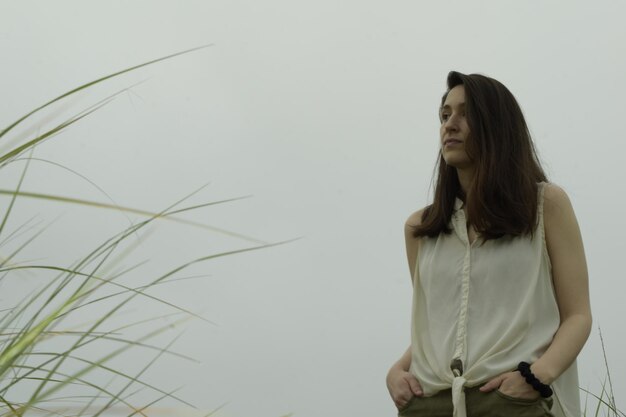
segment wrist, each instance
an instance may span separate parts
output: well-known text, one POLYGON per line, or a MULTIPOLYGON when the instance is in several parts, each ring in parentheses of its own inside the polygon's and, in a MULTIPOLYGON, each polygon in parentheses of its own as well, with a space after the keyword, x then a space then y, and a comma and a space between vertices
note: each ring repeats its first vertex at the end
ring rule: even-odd
POLYGON ((540 382, 544 384, 549 385, 553 383, 557 379, 553 372, 551 372, 548 368, 544 366, 539 362, 534 362, 530 367, 531 371, 540 382))
POLYGON ((400 363, 394 363, 390 368, 387 374, 387 378, 389 378, 398 373, 405 372, 405 371, 400 363))
POLYGON ((540 380, 534 373, 531 368, 530 364, 526 362, 520 362, 518 366, 517 370, 530 386, 532 386, 535 391, 538 391, 542 398, 546 398, 551 397, 553 394, 551 387, 546 383, 540 380))
POLYGON ((399 363, 395 363, 391 368, 391 371, 394 371, 407 372, 408 370, 402 363, 398 362, 399 363))

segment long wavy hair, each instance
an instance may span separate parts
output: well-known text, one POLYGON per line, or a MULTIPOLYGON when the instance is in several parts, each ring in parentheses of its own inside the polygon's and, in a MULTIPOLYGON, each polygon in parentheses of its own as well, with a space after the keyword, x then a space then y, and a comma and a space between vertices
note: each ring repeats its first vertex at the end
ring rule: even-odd
POLYGON ((452 71, 447 76, 447 89, 442 98, 440 107, 442 107, 450 90, 456 86, 463 85, 465 92, 465 112, 470 132, 465 149, 475 168, 475 174, 466 196, 461 188, 455 167, 447 165, 440 153, 436 168, 437 175, 433 203, 424 209, 421 225, 414 228, 413 235, 435 237, 442 233, 451 233, 449 224, 454 208, 455 197, 463 200, 467 209, 467 220, 485 240, 500 238, 505 235, 517 236, 533 234, 537 223, 538 182, 547 182, 547 178, 541 166, 529 131, 521 109, 512 93, 501 82, 480 74, 467 75, 452 71))

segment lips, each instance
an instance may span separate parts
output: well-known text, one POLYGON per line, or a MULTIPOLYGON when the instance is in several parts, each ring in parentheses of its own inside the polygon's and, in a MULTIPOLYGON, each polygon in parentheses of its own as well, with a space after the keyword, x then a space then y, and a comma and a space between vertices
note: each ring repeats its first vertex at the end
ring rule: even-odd
POLYGON ((448 138, 450 139, 446 139, 443 144, 444 144, 444 146, 460 144, 464 143, 461 140, 452 138, 448 138))

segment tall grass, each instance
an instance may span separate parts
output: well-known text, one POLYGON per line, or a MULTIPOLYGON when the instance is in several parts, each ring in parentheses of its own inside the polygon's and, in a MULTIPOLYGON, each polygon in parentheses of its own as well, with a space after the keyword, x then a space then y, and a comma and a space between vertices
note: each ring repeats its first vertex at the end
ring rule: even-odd
POLYGON ((584 409, 584 416, 588 417, 592 416, 597 417, 601 416, 612 417, 626 417, 626 413, 620 411, 617 407, 611 375, 611 370, 607 356, 606 348, 602 334, 601 329, 598 329, 603 355, 603 359, 606 372, 605 378, 601 385, 600 393, 598 394, 584 388, 580 388, 583 393, 585 398, 584 409), (589 405, 590 400, 596 404, 589 405))
MULTIPOLYGON (((157 274, 147 284, 133 285, 122 280, 134 267, 124 269, 120 261, 128 258, 137 244, 136 236, 141 236, 154 221, 179 220, 183 213, 230 201, 215 201, 193 206, 184 206, 185 198, 160 211, 154 212, 118 206, 113 204, 22 189, 34 148, 39 144, 54 137, 86 117, 90 116, 113 98, 114 94, 44 131, 0 153, 0 171, 17 162, 25 165, 14 187, 0 191, 9 201, 0 217, 0 281, 19 279, 25 271, 34 274, 46 283, 22 299, 12 299, 14 304, 0 312, 0 417, 33 415, 66 416, 103 416, 115 412, 126 416, 147 415, 147 410, 164 399, 177 400, 185 409, 194 407, 176 395, 176 390, 164 390, 144 380, 145 372, 164 355, 172 355, 184 360, 192 359, 171 350, 177 336, 164 338, 165 333, 190 318, 204 319, 185 309, 150 294, 149 289, 181 278, 181 273, 193 265, 226 256, 267 247, 272 245, 241 235, 229 233, 255 244, 242 249, 212 254, 189 260, 170 270, 157 274), (101 210, 115 210, 142 215, 143 219, 105 239, 69 266, 26 261, 20 257, 26 248, 39 238, 42 232, 28 224, 12 225, 16 200, 28 198, 35 201, 88 206, 101 210), (120 320, 121 311, 146 298, 165 307, 163 315, 127 321, 126 315, 120 320), (133 361, 135 367, 120 367, 120 357, 141 349, 140 361, 133 361), (96 307, 98 314, 85 322, 77 322, 96 307), (138 399, 147 392, 150 400, 138 399)), ((143 63, 97 79, 66 92, 25 114, 0 132, 0 142, 8 143, 16 127, 25 127, 35 115, 48 110, 66 98, 113 78, 155 63, 204 48, 203 46, 143 63)), ((5 291, 2 298, 13 298, 5 291)))

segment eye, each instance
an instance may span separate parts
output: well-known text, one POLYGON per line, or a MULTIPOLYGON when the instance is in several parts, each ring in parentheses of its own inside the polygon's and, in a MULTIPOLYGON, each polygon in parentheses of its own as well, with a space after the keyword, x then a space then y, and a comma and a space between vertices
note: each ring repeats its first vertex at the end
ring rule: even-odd
POLYGON ((444 122, 448 120, 450 116, 450 114, 446 112, 442 112, 444 113, 441 113, 440 118, 442 122, 444 122))

